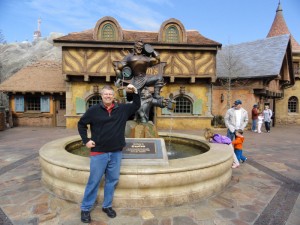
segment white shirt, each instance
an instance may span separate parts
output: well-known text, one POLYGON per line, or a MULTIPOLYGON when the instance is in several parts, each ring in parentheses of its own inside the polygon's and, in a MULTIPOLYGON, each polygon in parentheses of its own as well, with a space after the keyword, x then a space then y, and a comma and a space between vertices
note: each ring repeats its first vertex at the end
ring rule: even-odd
POLYGON ((241 110, 235 110, 236 118, 236 129, 240 129, 241 125, 241 110))

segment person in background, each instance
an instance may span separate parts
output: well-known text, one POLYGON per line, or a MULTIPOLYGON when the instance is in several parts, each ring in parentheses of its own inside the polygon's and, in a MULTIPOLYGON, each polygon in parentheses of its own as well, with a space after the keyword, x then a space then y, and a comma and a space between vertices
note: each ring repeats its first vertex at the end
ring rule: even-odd
POLYGON ((225 124, 228 129, 227 130, 227 137, 229 137, 232 141, 235 137, 235 131, 239 129, 244 130, 248 123, 248 112, 243 108, 242 107, 242 101, 240 100, 236 100, 234 103, 234 107, 228 109, 224 117, 225 124))
POLYGON ((232 142, 233 148, 234 146, 234 151, 236 155, 238 161, 240 161, 240 160, 244 163, 247 159, 243 154, 243 144, 245 139, 243 135, 243 131, 240 129, 238 129, 235 133, 236 139, 233 141, 232 142))
POLYGON ((100 182, 105 173, 104 196, 102 207, 102 211, 107 214, 108 217, 112 218, 116 217, 116 212, 112 209, 112 204, 115 188, 119 180, 122 155, 122 150, 125 145, 125 128, 127 120, 140 108, 140 97, 136 88, 131 83, 127 87, 128 91, 132 92, 132 103, 120 104, 114 101, 114 89, 110 86, 107 85, 102 88, 101 93, 102 102, 92 106, 88 109, 80 119, 78 123, 78 130, 83 143, 86 147, 91 149, 90 158, 90 173, 81 205, 81 221, 84 223, 90 223, 91 219, 90 212, 96 200, 100 182), (90 139, 87 134, 88 126, 86 125, 90 125, 91 135, 90 139))
POLYGON ((258 113, 259 113, 257 108, 257 104, 255 104, 254 103, 253 108, 251 112, 252 116, 252 132, 257 132, 256 126, 257 128, 258 113))
POLYGON ((232 152, 233 157, 233 161, 232 168, 236 168, 240 165, 238 160, 234 152, 234 149, 231 142, 230 138, 226 137, 228 136, 222 136, 224 135, 214 133, 210 128, 206 128, 204 131, 204 136, 206 140, 212 143, 214 143, 225 144, 230 145, 232 152))
POLYGON ((265 128, 268 134, 269 132, 270 134, 270 126, 271 122, 272 118, 271 120, 273 114, 271 108, 270 110, 268 105, 265 105, 265 110, 263 112, 265 127, 265 128))
POLYGON ((261 130, 264 118, 262 113, 259 113, 258 118, 258 126, 257 124, 258 133, 261 133, 261 130))

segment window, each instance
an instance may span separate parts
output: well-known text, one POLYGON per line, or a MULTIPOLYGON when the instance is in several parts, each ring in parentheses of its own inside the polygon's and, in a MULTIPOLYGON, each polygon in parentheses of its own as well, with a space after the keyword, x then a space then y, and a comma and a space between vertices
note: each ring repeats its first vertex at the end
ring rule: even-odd
POLYGON ((104 25, 101 31, 101 40, 106 41, 110 41, 115 40, 115 32, 113 26, 111 24, 108 24, 104 25))
POLYGON ((171 26, 167 28, 166 33, 166 42, 173 43, 178 43, 179 41, 178 29, 174 26, 171 26))
POLYGON ((298 112, 298 101, 297 97, 293 96, 289 98, 288 103, 288 112, 294 113, 298 112))
POLYGON ((26 97, 26 111, 39 111, 41 110, 40 97, 32 96, 34 97, 30 96, 32 97, 26 97))
POLYGON ((296 75, 300 75, 300 71, 299 64, 296 62, 293 63, 294 74, 296 75))
POLYGON ((97 104, 99 104, 101 101, 101 96, 97 95, 92 97, 87 101, 87 108, 89 108, 94 105, 97 104))
POLYGON ((64 99, 60 99, 59 104, 59 109, 63 110, 66 109, 66 100, 64 99))
POLYGON ((16 95, 14 99, 15 99, 15 111, 18 112, 34 111, 43 112, 50 112, 50 97, 48 96, 26 96, 16 95))
POLYGON ((183 114, 192 114, 192 103, 188 98, 184 97, 177 97, 176 99, 175 97, 176 105, 176 106, 174 110, 174 113, 183 114))

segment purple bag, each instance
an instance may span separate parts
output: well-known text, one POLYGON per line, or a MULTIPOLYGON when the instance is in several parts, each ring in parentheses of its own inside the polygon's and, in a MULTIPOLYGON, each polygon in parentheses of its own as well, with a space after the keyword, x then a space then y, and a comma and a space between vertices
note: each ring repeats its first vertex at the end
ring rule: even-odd
POLYGON ((223 136, 219 134, 215 134, 213 137, 211 142, 213 143, 228 144, 228 145, 231 144, 231 139, 226 136, 223 136))

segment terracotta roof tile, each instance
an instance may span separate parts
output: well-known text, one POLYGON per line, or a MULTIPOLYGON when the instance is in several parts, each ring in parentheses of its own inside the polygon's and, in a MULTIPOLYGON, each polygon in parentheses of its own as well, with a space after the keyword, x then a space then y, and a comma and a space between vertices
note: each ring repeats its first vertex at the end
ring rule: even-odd
POLYGON ((65 82, 62 73, 61 63, 54 61, 38 61, 22 69, 16 73, 0 84, 0 91, 7 92, 65 92, 65 82))
POLYGON ((292 51, 300 51, 300 47, 299 43, 295 40, 293 36, 290 32, 284 18, 280 4, 279 4, 278 8, 277 8, 275 17, 267 37, 271 37, 278 36, 285 34, 289 34, 291 35, 292 51))

